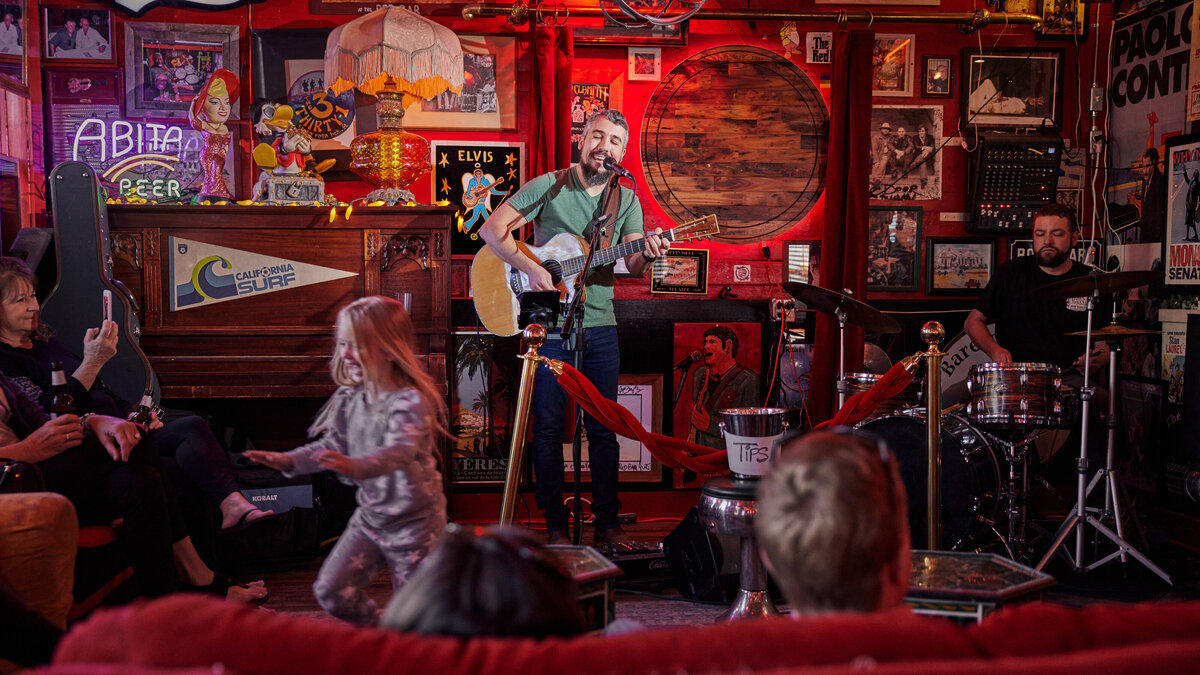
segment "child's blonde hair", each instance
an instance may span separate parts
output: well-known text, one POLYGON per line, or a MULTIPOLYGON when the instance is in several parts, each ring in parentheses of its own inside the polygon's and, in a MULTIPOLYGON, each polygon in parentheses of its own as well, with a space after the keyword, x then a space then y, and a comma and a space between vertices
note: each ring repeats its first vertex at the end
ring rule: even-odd
MULTIPOLYGON (((415 387, 437 414, 436 427, 443 435, 447 433, 447 416, 442 394, 430 376, 423 368, 413 348, 414 332, 411 320, 400 301, 383 296, 375 295, 361 298, 345 306, 339 311, 337 319, 338 334, 343 334, 353 341, 362 367, 363 378, 376 384, 391 383, 415 387)), ((353 380, 337 346, 330 363, 332 379, 340 386, 356 386, 361 383, 353 380)))

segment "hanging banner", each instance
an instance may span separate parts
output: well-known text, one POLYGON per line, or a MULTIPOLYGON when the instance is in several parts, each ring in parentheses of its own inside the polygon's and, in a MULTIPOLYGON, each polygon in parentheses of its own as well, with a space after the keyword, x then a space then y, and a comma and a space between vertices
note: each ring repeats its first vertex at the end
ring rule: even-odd
POLYGON ((344 271, 182 238, 169 237, 170 259, 170 311, 176 311, 335 280, 358 274, 344 271))

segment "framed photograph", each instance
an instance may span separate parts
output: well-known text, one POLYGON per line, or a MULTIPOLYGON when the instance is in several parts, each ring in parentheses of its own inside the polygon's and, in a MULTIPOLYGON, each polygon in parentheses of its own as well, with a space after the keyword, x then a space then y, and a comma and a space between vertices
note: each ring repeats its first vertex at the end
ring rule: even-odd
MULTIPOLYGON (((645 429, 654 433, 662 433, 662 393, 664 377, 660 374, 619 374, 617 402, 633 414, 645 429)), ((639 440, 617 436, 619 446, 618 461, 618 480, 624 482, 656 482, 662 480, 662 465, 639 440)), ((571 482, 574 468, 572 441, 563 443, 563 453, 565 480, 571 482)), ((587 434, 583 433, 581 468, 584 480, 590 480, 590 466, 587 434)), ((573 419, 568 415, 564 438, 573 439, 573 419)))
MULTIPOLYGON (((722 449, 726 447, 718 424, 724 420, 719 411, 724 409, 760 406, 763 400, 762 375, 770 369, 763 356, 762 324, 746 322, 720 323, 711 321, 698 323, 674 323, 674 345, 671 360, 664 368, 670 368, 672 363, 689 362, 689 367, 675 369, 672 375, 674 387, 671 404, 673 437, 688 440, 702 446, 722 449), (698 350, 703 358, 698 362, 690 362, 689 355, 698 350), (722 372, 719 383, 713 384, 709 372, 722 372), (701 414, 695 415, 697 408, 701 414)), ((673 475, 675 488, 698 487, 697 477, 692 471, 676 471, 673 475)))
POLYGON ((965 124, 983 127, 1006 128, 1060 128, 1062 120, 1063 49, 991 48, 981 52, 976 48, 966 48, 962 56, 964 82, 961 93, 965 124))
MULTIPOLYGON (((126 115, 135 118, 186 118, 188 106, 212 73, 221 68, 240 73, 237 26, 138 22, 126 22, 125 27, 125 57, 126 115)), ((239 119, 239 106, 232 106, 231 119, 239 119)))
MULTIPOLYGON (((26 12, 24 8, 27 4, 19 0, 9 0, 0 3, 0 85, 26 95, 28 91, 26 75, 27 51, 25 47, 24 29, 26 12)), ((31 6, 36 8, 36 3, 31 6)))
POLYGON ((786 281, 815 285, 819 286, 820 240, 784 241, 785 253, 785 275, 786 281))
POLYGON ((1039 13, 1043 20, 1042 26, 1035 32, 1039 35, 1048 38, 1085 41, 1087 37, 1087 4, 1081 0, 1038 0, 1039 13))
POLYGON ((47 63, 60 62, 85 62, 103 64, 115 63, 112 42, 112 12, 100 6, 76 6, 42 5, 42 34, 44 42, 44 57, 47 63))
POLYGON ((628 81, 659 81, 662 76, 662 65, 661 48, 655 47, 638 47, 628 47, 628 81))
POLYGON ((707 295, 708 251, 700 249, 682 249, 671 247, 666 254, 652 263, 651 293, 665 293, 707 295))
POLYGON ((919 291, 921 225, 922 209, 911 207, 871 206, 869 214, 868 235, 868 289, 878 291, 919 291))
POLYGON ((451 254, 474 254, 484 245, 477 232, 489 215, 524 183, 525 145, 520 142, 462 141, 446 141, 436 140, 431 142, 432 186, 431 202, 446 200, 457 207, 456 227, 451 234, 451 254))
POLYGON ((327 38, 332 28, 280 29, 250 31, 252 70, 254 74, 253 89, 255 98, 288 103, 295 111, 292 123, 308 132, 312 139, 312 156, 318 162, 333 158, 335 166, 321 175, 327 180, 360 180, 359 176, 350 170, 350 144, 358 132, 360 120, 368 120, 371 129, 375 123, 374 99, 349 90, 335 97, 324 85, 324 67, 323 56, 327 38))
POLYGON ((1165 169, 1167 205, 1164 260, 1168 263, 1164 284, 1176 286, 1200 286, 1200 133, 1169 138, 1167 144, 1165 169))
POLYGON ((962 295, 975 295, 981 292, 994 272, 996 261, 996 248, 993 240, 958 237, 928 237, 927 245, 926 293, 930 295, 955 294, 962 295))
POLYGON ((883 97, 909 97, 913 95, 913 88, 915 64, 915 36, 910 34, 901 35, 893 34, 876 34, 873 54, 872 95, 883 97))
POLYGON ((942 198, 942 155, 939 151, 943 143, 943 106, 889 106, 875 105, 871 111, 871 166, 869 175, 870 197, 877 200, 938 200, 942 198))
POLYGON ((517 126, 517 102, 516 87, 517 53, 515 36, 502 35, 469 35, 459 34, 464 56, 464 68, 469 75, 460 94, 444 93, 431 100, 417 101, 405 109, 404 126, 409 129, 441 129, 464 130, 515 131, 517 126))
POLYGON ((946 56, 924 55, 923 60, 923 66, 922 71, 923 75, 922 94, 927 97, 950 97, 952 82, 952 57, 946 56))

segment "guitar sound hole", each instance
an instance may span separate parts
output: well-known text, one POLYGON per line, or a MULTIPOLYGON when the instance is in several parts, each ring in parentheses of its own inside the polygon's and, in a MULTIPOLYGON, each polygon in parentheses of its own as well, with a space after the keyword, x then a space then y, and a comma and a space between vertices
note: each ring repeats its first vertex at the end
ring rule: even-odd
POLYGON ((558 285, 562 279, 562 271, 560 263, 556 260, 547 260, 542 263, 542 267, 550 274, 554 285, 558 285))

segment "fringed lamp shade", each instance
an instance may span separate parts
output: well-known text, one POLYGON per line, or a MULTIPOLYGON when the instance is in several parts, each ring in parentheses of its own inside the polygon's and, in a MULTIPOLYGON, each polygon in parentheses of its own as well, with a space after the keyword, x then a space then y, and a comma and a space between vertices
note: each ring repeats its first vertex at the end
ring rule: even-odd
POLYGON ((460 42, 454 32, 415 13, 398 7, 387 7, 358 18, 334 30, 328 38, 325 56, 325 81, 335 94, 354 88, 378 98, 379 130, 357 137, 351 144, 351 168, 366 180, 380 188, 367 197, 392 202, 413 201, 412 194, 404 188, 429 170, 429 144, 425 139, 402 129, 403 109, 417 100, 430 99, 446 91, 460 93, 464 79, 463 60, 460 42))

